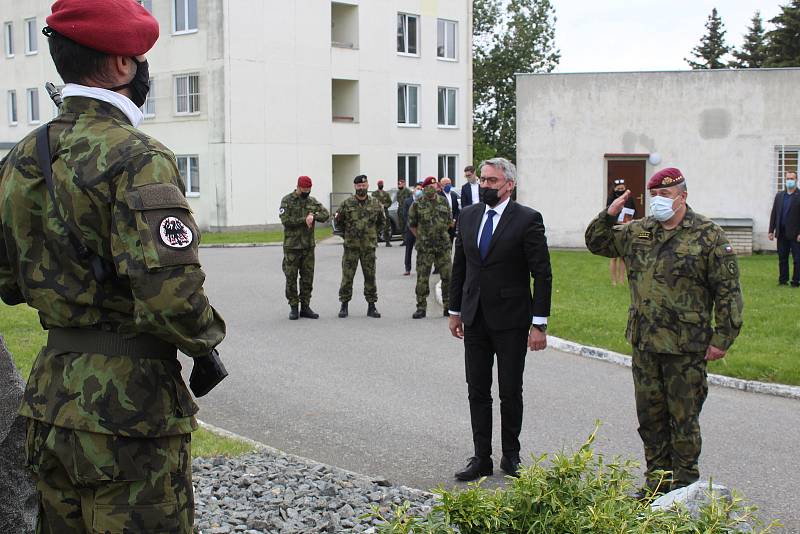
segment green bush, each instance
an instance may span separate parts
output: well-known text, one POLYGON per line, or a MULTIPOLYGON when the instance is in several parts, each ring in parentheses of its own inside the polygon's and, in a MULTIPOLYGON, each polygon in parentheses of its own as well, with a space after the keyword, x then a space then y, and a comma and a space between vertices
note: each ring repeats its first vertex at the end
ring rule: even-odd
POLYGON ((518 479, 512 479, 505 489, 488 490, 481 487, 481 481, 470 484, 467 490, 447 490, 441 487, 434 491, 439 497, 437 505, 425 517, 415 517, 409 514, 409 503, 402 505, 387 513, 374 506, 371 517, 382 521, 376 530, 383 534, 503 534, 521 533, 538 534, 571 533, 629 534, 638 533, 722 533, 737 532, 748 523, 754 529, 750 532, 769 532, 777 523, 771 524, 760 530, 762 524, 754 517, 755 507, 743 507, 741 498, 735 495, 732 501, 714 500, 694 519, 685 510, 671 511, 654 511, 650 509, 651 500, 639 501, 631 497, 636 488, 633 472, 639 466, 634 461, 615 458, 608 462, 591 448, 598 430, 596 429, 578 451, 571 454, 561 453, 534 458, 532 465, 523 469, 518 479))

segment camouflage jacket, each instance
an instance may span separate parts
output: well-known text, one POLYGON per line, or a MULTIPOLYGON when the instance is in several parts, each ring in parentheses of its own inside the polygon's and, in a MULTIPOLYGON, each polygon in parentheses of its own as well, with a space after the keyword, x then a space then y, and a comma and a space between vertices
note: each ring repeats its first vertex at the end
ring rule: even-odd
POLYGON ((405 212, 405 203, 407 199, 413 195, 412 190, 407 187, 402 188, 404 189, 398 189, 396 196, 396 200, 398 204, 398 211, 401 217, 406 217, 407 215, 405 212))
POLYGON ((725 351, 731 346, 741 329, 743 301, 740 288, 737 258, 722 229, 710 220, 687 207, 687 213, 678 227, 667 231, 652 216, 619 226, 604 210, 586 229, 586 245, 592 253, 609 257, 623 257, 627 268, 631 294, 627 336, 633 346, 643 351, 672 354, 704 353, 709 344, 725 351), (715 323, 712 330, 712 311, 715 323))
MULTIPOLYGON (((124 335, 150 333, 172 344, 191 357, 204 357, 224 339, 225 322, 209 304, 202 287, 205 277, 198 260, 199 233, 184 195, 185 188, 172 153, 158 142, 132 127, 125 115, 112 105, 90 98, 72 97, 65 99, 61 112, 50 126, 53 181, 59 206, 53 206, 37 160, 35 134, 30 134, 14 147, 0 170, 0 295, 7 304, 26 303, 37 310, 43 328, 68 327, 114 331, 124 335), (99 284, 86 261, 79 258, 55 209, 79 232, 82 243, 113 266, 116 276, 99 284)), ((194 430, 196 407, 182 379, 179 361, 65 352, 43 348, 33 366, 20 414, 58 426, 100 433, 148 437, 181 434, 194 430)))
POLYGON ((448 230, 452 222, 452 215, 446 200, 438 194, 432 199, 423 196, 411 205, 408 216, 408 225, 416 230, 416 247, 419 252, 429 252, 450 247, 450 240, 448 230))
POLYGON ((313 213, 315 222, 326 223, 330 216, 329 211, 319 202, 311 196, 305 199, 293 192, 282 198, 280 209, 280 220, 284 227, 284 236, 283 245, 285 249, 297 250, 315 247, 314 224, 309 229, 305 220, 308 214, 313 213))
POLYGON ((384 190, 377 190, 372 193, 372 197, 378 201, 382 205, 384 209, 388 209, 392 203, 392 199, 390 194, 384 190))
POLYGON ((368 198, 361 202, 353 195, 345 200, 339 207, 336 214, 337 226, 343 230, 344 246, 350 248, 375 248, 377 244, 377 236, 382 231, 385 219, 383 206, 374 198, 368 198))

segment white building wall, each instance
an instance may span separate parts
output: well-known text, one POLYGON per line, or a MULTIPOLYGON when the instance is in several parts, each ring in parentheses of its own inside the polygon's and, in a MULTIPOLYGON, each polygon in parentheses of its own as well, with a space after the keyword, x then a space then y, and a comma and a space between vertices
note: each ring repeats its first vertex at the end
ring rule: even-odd
POLYGON ((746 218, 754 220, 754 249, 773 249, 766 237, 772 201, 777 190, 774 149, 775 145, 800 145, 800 109, 793 105, 800 85, 800 69, 771 69, 669 72, 523 75, 518 76, 518 137, 519 199, 543 212, 550 245, 561 247, 583 247, 585 226, 604 208, 607 194, 605 154, 660 154, 662 161, 658 166, 647 165, 647 178, 661 168, 672 166, 682 169, 689 189, 688 204, 697 211, 712 218, 746 218))

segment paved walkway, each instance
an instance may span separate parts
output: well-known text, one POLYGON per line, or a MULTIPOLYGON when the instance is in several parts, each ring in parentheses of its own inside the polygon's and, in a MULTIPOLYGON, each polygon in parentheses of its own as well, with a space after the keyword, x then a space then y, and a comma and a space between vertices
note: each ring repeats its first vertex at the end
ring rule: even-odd
MULTIPOLYGON (((415 276, 402 277, 402 247, 378 248, 378 281, 380 320, 367 318, 363 296, 351 301, 349 319, 337 319, 341 247, 332 240, 317 247, 317 268, 312 306, 322 317, 318 320, 288 321, 281 267, 282 248, 204 249, 200 255, 208 275, 207 292, 228 323, 228 337, 220 348, 231 376, 219 388, 201 400, 201 417, 210 423, 292 453, 368 475, 385 477, 395 483, 426 489, 442 484, 456 486, 452 474, 472 453, 461 342, 450 336, 440 308, 431 297, 426 320, 413 320, 415 276)), ((800 405, 798 401, 712 387, 702 417, 704 446, 700 472, 718 483, 737 488, 761 508, 765 517, 781 519, 789 532, 800 532, 800 498, 797 491, 800 433, 800 405)), ((607 455, 622 455, 642 460, 629 369, 552 350, 528 355, 524 393, 526 410, 522 435, 523 457, 577 446, 591 433, 595 420, 603 420, 596 448, 607 455)), ((495 423, 495 465, 499 463, 499 419, 495 423)), ((360 272, 356 275, 355 294, 359 296, 363 287, 360 272)), ((500 484, 503 480, 498 469, 490 483, 500 484)))

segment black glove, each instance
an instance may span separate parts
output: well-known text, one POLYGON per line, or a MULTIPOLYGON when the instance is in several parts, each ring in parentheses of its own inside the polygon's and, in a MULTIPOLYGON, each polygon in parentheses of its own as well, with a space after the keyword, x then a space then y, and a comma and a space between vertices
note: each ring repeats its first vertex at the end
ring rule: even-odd
POLYGON ((207 394, 223 380, 228 374, 221 360, 217 350, 213 349, 211 353, 206 357, 195 358, 189 382, 190 388, 196 397, 201 397, 207 394))

